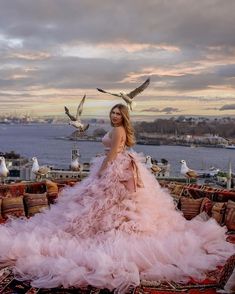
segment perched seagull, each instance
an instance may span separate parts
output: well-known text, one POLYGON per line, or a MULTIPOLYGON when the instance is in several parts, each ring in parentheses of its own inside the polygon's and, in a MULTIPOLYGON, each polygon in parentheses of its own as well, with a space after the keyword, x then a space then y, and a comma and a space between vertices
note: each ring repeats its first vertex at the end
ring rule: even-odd
POLYGON ((182 160, 180 161, 181 165, 181 169, 180 173, 186 177, 187 179, 196 178, 198 177, 198 175, 196 171, 188 168, 188 167, 185 160, 182 160))
POLYGON ((65 113, 70 119, 69 125, 71 125, 77 129, 79 129, 80 132, 84 132, 89 128, 89 124, 85 125, 82 123, 80 117, 82 113, 83 109, 83 105, 85 101, 86 95, 84 95, 79 105, 78 106, 76 116, 71 115, 68 108, 65 106, 64 105, 65 113))
POLYGON ((9 172, 9 171, 6 165, 5 159, 2 155, 0 158, 0 177, 2 182, 4 183, 6 177, 8 176, 9 172))
POLYGON ((43 177, 44 176, 46 176, 50 170, 51 169, 46 166, 39 166, 38 162, 37 157, 33 157, 32 159, 33 163, 32 168, 32 174, 33 172, 36 176, 36 180, 37 180, 43 177))
POLYGON ((71 161, 70 168, 72 171, 80 171, 81 167, 79 161, 79 157, 77 157, 71 161))
POLYGON ((146 156, 146 165, 149 170, 151 170, 152 173, 155 174, 159 173, 161 171, 161 167, 157 166, 159 165, 153 164, 152 165, 152 160, 151 156, 147 155, 149 156, 146 156))
POLYGON ((108 92, 99 88, 97 88, 97 90, 103 93, 105 93, 118 97, 122 98, 127 104, 130 108, 132 111, 133 109, 132 105, 133 103, 133 98, 139 94, 147 88, 150 82, 150 78, 148 78, 144 83, 129 93, 128 94, 121 92, 119 94, 108 92))

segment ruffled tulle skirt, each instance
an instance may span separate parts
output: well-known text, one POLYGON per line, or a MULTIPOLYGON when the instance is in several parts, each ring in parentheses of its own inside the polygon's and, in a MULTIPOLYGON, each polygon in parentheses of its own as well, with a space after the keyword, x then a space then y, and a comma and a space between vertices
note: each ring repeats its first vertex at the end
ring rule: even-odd
POLYGON ((94 159, 89 177, 72 187, 64 189, 59 197, 58 202, 49 209, 27 220, 17 219, 0 226, 0 262, 11 264, 18 279, 31 280, 31 284, 36 287, 49 288, 61 285, 65 287, 73 286, 80 287, 90 285, 100 288, 116 289, 123 294, 129 286, 135 286, 139 284, 141 279, 158 280, 186 281, 191 277, 198 279, 203 279, 205 271, 213 269, 217 266, 224 263, 227 258, 235 252, 234 246, 225 241, 226 227, 221 227, 212 219, 204 221, 198 217, 188 222, 176 208, 170 195, 160 187, 157 181, 141 162, 137 154, 124 151, 109 165, 100 179, 96 175, 105 157, 98 157, 94 159), (142 181, 140 186, 133 172, 133 162, 142 181))

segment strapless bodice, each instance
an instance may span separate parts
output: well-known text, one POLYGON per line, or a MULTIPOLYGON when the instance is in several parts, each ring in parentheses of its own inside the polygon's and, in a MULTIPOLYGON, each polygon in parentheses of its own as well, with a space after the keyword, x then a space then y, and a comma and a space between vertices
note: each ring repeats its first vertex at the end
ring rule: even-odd
POLYGON ((107 148, 110 148, 111 146, 111 138, 109 137, 109 133, 110 132, 106 133, 102 139, 102 141, 103 145, 107 148))
MULTIPOLYGON (((102 142, 105 148, 105 151, 109 151, 111 147, 111 143, 112 139, 110 137, 110 132, 106 133, 102 139, 102 142)), ((118 153, 123 151, 125 148, 125 143, 124 139, 123 139, 120 144, 118 148, 118 153)))

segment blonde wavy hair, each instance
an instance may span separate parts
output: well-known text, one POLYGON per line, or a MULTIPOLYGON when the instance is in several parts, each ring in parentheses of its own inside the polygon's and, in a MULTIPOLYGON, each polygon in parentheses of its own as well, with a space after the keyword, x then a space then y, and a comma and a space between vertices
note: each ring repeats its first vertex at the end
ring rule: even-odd
POLYGON ((114 126, 111 120, 111 115, 112 111, 116 108, 118 108, 121 113, 122 117, 122 124, 125 130, 126 134, 126 140, 125 145, 129 147, 133 146, 135 144, 135 140, 134 129, 131 123, 130 118, 128 107, 123 104, 120 103, 113 106, 110 111, 109 118, 110 116, 111 125, 114 126))

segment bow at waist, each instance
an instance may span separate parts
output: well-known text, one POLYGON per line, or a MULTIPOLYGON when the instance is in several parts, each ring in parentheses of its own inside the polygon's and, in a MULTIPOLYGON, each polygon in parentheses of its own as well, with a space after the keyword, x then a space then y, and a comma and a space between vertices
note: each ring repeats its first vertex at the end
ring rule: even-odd
POLYGON ((143 181, 142 181, 139 169, 135 159, 133 155, 129 153, 128 154, 131 159, 131 165, 133 172, 134 186, 135 192, 137 188, 137 187, 142 188, 144 187, 143 181))

